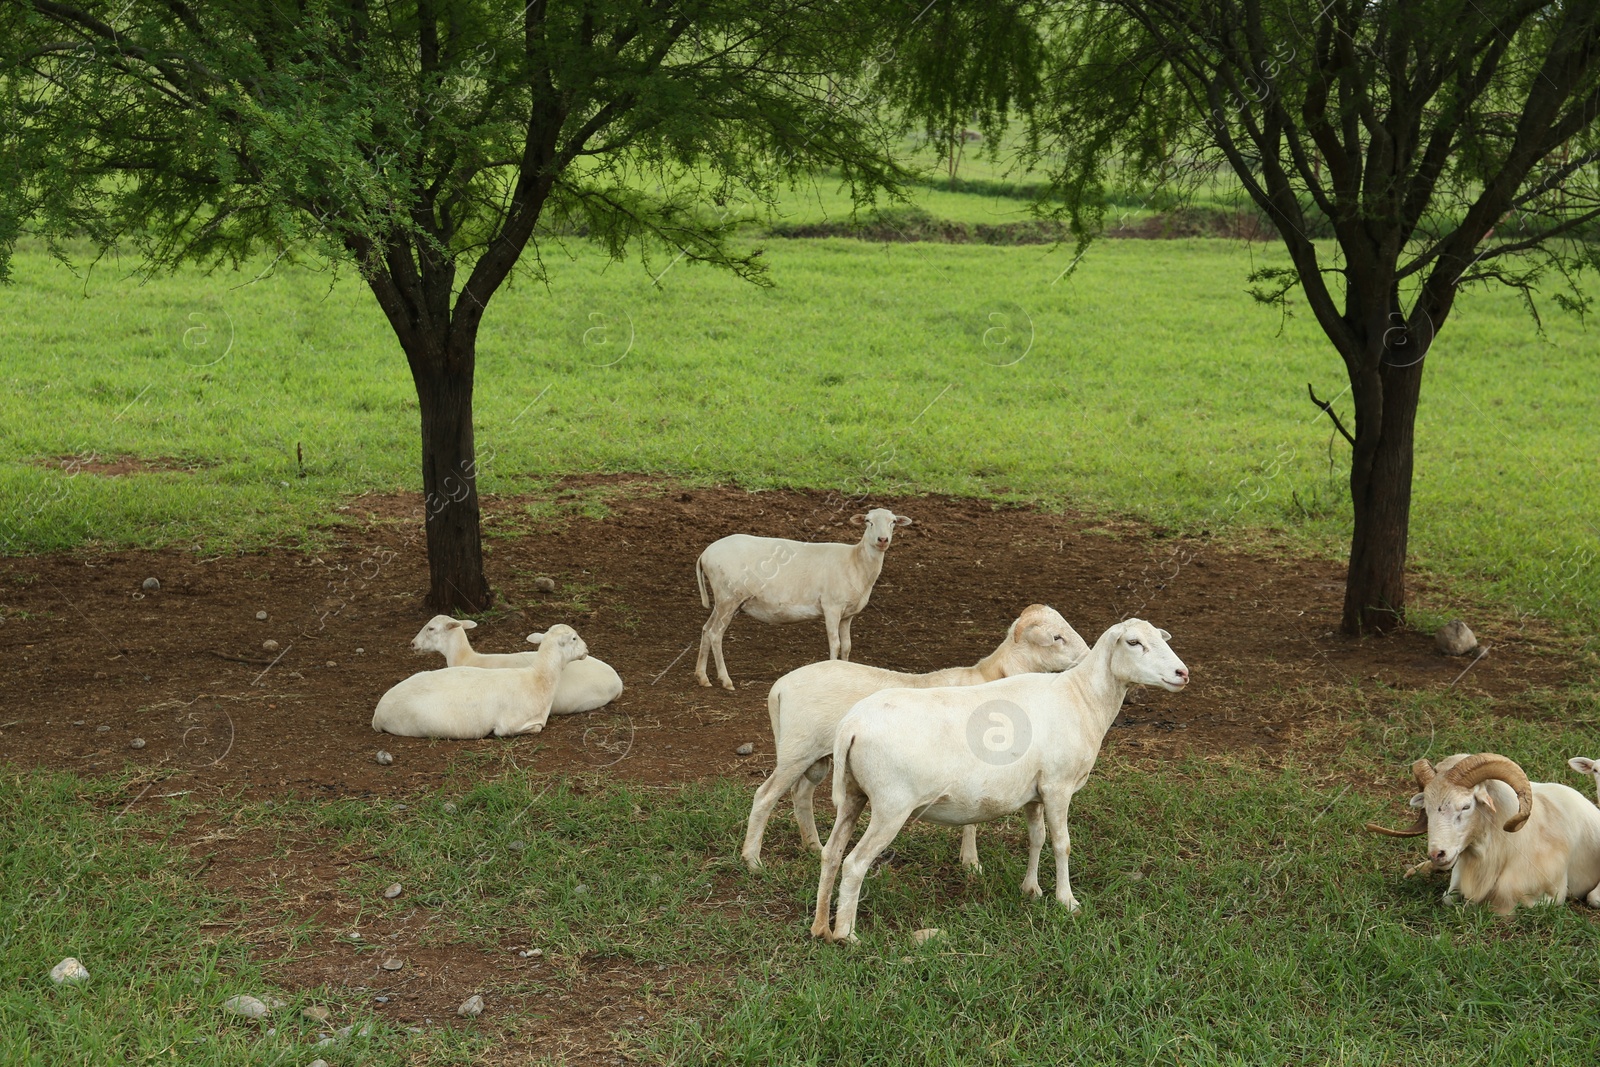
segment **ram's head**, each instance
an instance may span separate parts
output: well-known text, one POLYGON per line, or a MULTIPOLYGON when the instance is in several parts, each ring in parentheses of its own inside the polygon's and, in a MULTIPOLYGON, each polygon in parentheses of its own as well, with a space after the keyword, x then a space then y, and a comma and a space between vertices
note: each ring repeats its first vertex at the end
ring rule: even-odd
POLYGON ((1367 823, 1368 830, 1392 836, 1428 836, 1427 860, 1433 870, 1448 871, 1464 849, 1503 817, 1502 804, 1487 783, 1497 780, 1509 787, 1516 797, 1517 809, 1499 828, 1511 834, 1521 829, 1531 815, 1533 800, 1531 784, 1522 769, 1511 759, 1495 753, 1457 754, 1442 760, 1437 769, 1425 759, 1416 761, 1411 769, 1421 791, 1411 797, 1410 806, 1418 811, 1417 822, 1408 829, 1395 829, 1367 823))

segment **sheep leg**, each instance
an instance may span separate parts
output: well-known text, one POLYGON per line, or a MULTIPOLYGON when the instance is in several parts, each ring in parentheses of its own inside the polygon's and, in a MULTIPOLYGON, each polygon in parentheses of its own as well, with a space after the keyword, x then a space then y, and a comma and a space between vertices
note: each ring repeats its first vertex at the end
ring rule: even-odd
POLYGON ((829 644, 829 660, 836 660, 840 658, 840 636, 841 614, 839 609, 824 607, 824 618, 829 644))
POLYGON ((909 806, 897 811, 889 811, 875 806, 868 825, 856 847, 844 862, 833 932, 828 940, 854 942, 858 940, 852 932, 863 880, 875 859, 896 837, 913 811, 909 806))
POLYGON ((961 864, 968 869, 968 873, 975 875, 982 873, 982 867, 978 856, 976 842, 976 825, 968 824, 962 828, 960 860, 961 864))
POLYGON ((850 629, 853 616, 841 618, 838 628, 839 634, 839 654, 838 658, 844 661, 849 661, 851 650, 851 634, 850 629))
POLYGON ((792 793, 795 818, 804 843, 813 851, 820 853, 823 847, 814 817, 814 798, 815 786, 823 780, 832 764, 831 757, 825 757, 810 766, 795 785, 792 793))
POLYGON ((855 824, 866 804, 866 794, 851 782, 847 782, 846 796, 837 799, 838 813, 822 856, 816 911, 811 931, 812 937, 829 937, 829 907, 834 882, 855 824))
MULTIPOLYGON (((1020 887, 1023 894, 1029 898, 1036 899, 1042 896, 1042 890, 1038 878, 1040 860, 1047 833, 1045 814, 1042 803, 1036 801, 1025 805, 1024 810, 1028 825, 1029 837, 1028 866, 1020 887)), ((1058 879, 1064 879, 1065 875, 1058 872, 1058 879)))
POLYGON ((720 684, 731 691, 735 688, 725 664, 722 642, 726 630, 742 605, 742 601, 718 600, 702 630, 702 639, 697 662, 696 677, 701 685, 711 686, 706 672, 708 650, 714 655, 720 684))
POLYGON ((808 765, 799 761, 780 759, 778 766, 756 791, 748 822, 741 856, 751 871, 761 868, 760 854, 764 830, 773 810, 786 792, 798 782, 804 782, 808 765))
MULTIPOLYGON (((1056 867, 1056 899, 1070 911, 1077 911, 1079 906, 1071 890, 1069 872, 1070 840, 1068 830, 1068 813, 1071 797, 1071 791, 1060 791, 1045 797, 1042 805, 1052 844, 1056 867)), ((1032 822, 1030 817, 1030 851, 1032 847, 1033 831, 1032 822)))
POLYGON ((1591 908, 1600 908, 1600 886, 1598 886, 1586 895, 1584 899, 1587 906, 1591 908))

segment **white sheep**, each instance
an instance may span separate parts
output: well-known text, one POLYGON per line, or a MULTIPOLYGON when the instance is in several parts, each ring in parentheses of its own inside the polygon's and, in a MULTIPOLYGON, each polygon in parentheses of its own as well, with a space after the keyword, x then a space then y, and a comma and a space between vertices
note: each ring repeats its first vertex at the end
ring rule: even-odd
POLYGON ((1170 635, 1143 620, 1129 619, 1106 630, 1082 663, 1059 675, 1027 674, 965 688, 886 689, 857 703, 839 725, 834 746, 833 791, 838 814, 824 851, 812 935, 835 940, 855 940, 853 929, 862 882, 872 863, 911 817, 951 826, 990 821, 1022 809, 1027 814, 1030 859, 1020 889, 1029 897, 1042 895, 1037 872, 1047 827, 1056 862, 1056 898, 1068 910, 1078 910, 1069 882, 1068 810, 1072 797, 1088 780, 1104 737, 1131 685, 1154 685, 1176 693, 1189 682, 1189 670, 1166 644, 1170 635), (869 801, 873 815, 856 848, 844 858, 855 823, 869 801), (842 868, 838 909, 830 931, 829 906, 833 883, 842 868))
POLYGON ((1597 803, 1600 803, 1600 761, 1581 756, 1568 759, 1568 763, 1570 768, 1580 774, 1591 777, 1595 780, 1596 785, 1597 803))
POLYGON ((786 539, 737 534, 724 537, 705 549, 695 565, 702 606, 713 610, 703 627, 695 675, 701 685, 710 686, 706 668, 708 652, 714 652, 720 683, 725 689, 735 689, 724 662, 722 639, 733 618, 740 610, 765 623, 786 623, 823 617, 827 629, 830 659, 850 659, 850 621, 866 607, 896 526, 909 526, 913 520, 880 507, 849 521, 866 527, 860 541, 854 544, 801 542, 786 539), (716 606, 707 592, 708 582, 716 606))
MULTIPOLYGON (((445 656, 448 666, 470 666, 484 668, 524 668, 534 665, 537 653, 482 654, 472 649, 465 630, 478 626, 473 620, 459 620, 440 614, 430 620, 411 642, 413 650, 419 652, 437 652, 445 656)), ((594 710, 614 700, 624 690, 619 674, 609 665, 596 657, 590 656, 568 664, 564 669, 552 703, 551 714, 564 715, 594 710)), ((527 636, 528 642, 537 646, 544 635, 536 633, 527 636)))
POLYGON ((371 723, 374 730, 404 736, 459 739, 504 736, 541 731, 548 718, 564 666, 587 655, 585 643, 569 625, 551 626, 530 668, 490 668, 455 666, 415 674, 392 687, 379 701, 371 723))
POLYGON ((1424 758, 1411 765, 1420 791, 1411 798, 1410 806, 1419 811, 1415 825, 1402 831, 1368 823, 1366 829, 1391 836, 1428 836, 1428 854, 1420 870, 1452 874, 1443 898, 1450 903, 1456 894, 1473 903, 1489 903, 1498 914, 1510 914, 1516 906, 1583 898, 1590 907, 1600 907, 1600 808, 1570 787, 1556 783, 1531 783, 1516 762, 1497 753, 1457 754, 1442 760, 1436 769, 1424 758))
MULTIPOLYGON (((975 685, 1023 673, 1063 671, 1082 660, 1089 647, 1060 614, 1051 607, 1037 604, 1027 607, 1009 628, 1004 642, 976 664, 920 674, 903 673, 842 661, 821 661, 793 670, 775 682, 768 695, 768 708, 776 749, 776 768, 756 792, 741 856, 752 870, 759 868, 764 827, 784 794, 792 789, 796 819, 806 844, 820 853, 822 845, 815 826, 813 799, 815 785, 821 782, 828 766, 839 721, 861 699, 885 688, 925 688, 975 685)), ((964 827, 961 854, 962 864, 979 871, 974 826, 964 827)))

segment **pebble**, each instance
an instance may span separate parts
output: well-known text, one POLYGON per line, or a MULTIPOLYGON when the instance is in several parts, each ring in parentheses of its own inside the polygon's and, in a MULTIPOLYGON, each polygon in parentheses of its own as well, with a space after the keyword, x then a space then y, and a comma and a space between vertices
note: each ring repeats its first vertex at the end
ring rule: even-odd
POLYGON ((527 849, 527 842, 520 840, 513 840, 506 845, 509 851, 521 851, 527 849))
POLYGON ((390 998, 386 996, 380 995, 374 998, 375 1002, 382 1004, 386 1004, 389 1002, 390 998))
POLYGON ((1129 881, 1141 881, 1145 879, 1146 875, 1141 871, 1133 871, 1128 875, 1129 881))
POLYGON ((456 813, 458 809, 458 805, 451 801, 447 801, 442 804, 442 809, 445 813, 450 814, 456 813))
POLYGON ((580 884, 574 887, 574 895, 588 895, 590 891, 589 887, 585 884, 580 884))
POLYGON ((101 725, 96 727, 96 733, 105 733, 110 732, 111 728, 109 725, 101 725))
POLYGON ((330 660, 325 662, 325 666, 331 668, 337 667, 337 662, 330 660))
POLYGON ((547 593, 554 593, 557 587, 554 580, 550 578, 541 576, 535 579, 534 586, 537 591, 547 593))
POLYGON ((248 1018, 257 1019, 265 1018, 269 1012, 269 1008, 264 1002, 252 996, 244 995, 239 995, 228 999, 222 1006, 225 1011, 248 1018))
POLYGON ((1436 644, 1439 650, 1446 655, 1459 656, 1470 654, 1478 648, 1478 642, 1474 634, 1464 622, 1458 619, 1448 623, 1436 633, 1436 644))
POLYGON ((481 995, 473 995, 463 1002, 457 1009, 457 1015, 466 1018, 474 1018, 482 1014, 484 1007, 484 1002, 481 995))
POLYGON ((376 763, 383 766, 388 766, 394 764, 394 757, 388 752, 384 750, 378 750, 375 756, 376 763))
POLYGON ((362 940, 362 934, 357 930, 349 930, 344 936, 349 940, 354 942, 362 940))
POLYGON ((259 621, 266 621, 269 617, 268 613, 264 610, 260 610, 255 614, 255 618, 259 621))
POLYGON ((353 1036, 364 1038, 370 1036, 372 1029, 370 1024, 364 1024, 358 1032, 353 1025, 341 1028, 335 1032, 334 1038, 338 1040, 345 1040, 353 1036))
POLYGON ((319 1058, 307 1065, 307 1067, 331 1067, 326 1060, 319 1058))
POLYGON ((356 654, 364 654, 365 650, 364 647, 358 647, 354 650, 356 654))
POLYGON ((302 1014, 307 1018, 319 1023, 326 1022, 330 1016, 331 1012, 327 1008, 319 1006, 309 1006, 303 1009, 302 1014))
POLYGON ((383 892, 383 896, 387 899, 394 899, 401 895, 402 891, 401 884, 397 882, 389 885, 383 892))
POLYGON ((315 1047, 319 1048, 331 1046, 336 1044, 335 1038, 329 1036, 325 1036, 315 1043, 315 1047))
POLYGON ((161 587, 161 583, 156 577, 149 577, 143 581, 142 588, 147 591, 158 591, 161 587))
POLYGON ((50 977, 55 984, 69 984, 82 982, 88 980, 89 972, 76 957, 68 957, 63 959, 50 970, 50 977))
POLYGON ((739 756, 748 756, 754 753, 754 744, 749 742, 739 745, 735 750, 735 754, 739 756))
POLYGON ((943 932, 941 928, 925 928, 914 931, 910 936, 914 944, 922 944, 928 941, 942 936, 943 932))
POLYGON ((145 739, 139 737, 135 737, 130 742, 130 748, 137 749, 141 749, 145 747, 146 743, 145 739))
POLYGON ((271 639, 267 639, 262 642, 262 646, 263 650, 270 652, 278 651, 280 647, 279 643, 275 640, 271 639))
POLYGON ((384 970, 391 971, 398 971, 404 966, 403 961, 396 957, 390 957, 383 960, 381 965, 384 970))
POLYGON ((542 949, 538 948, 533 948, 519 952, 520 958, 541 958, 543 955, 542 949))
POLYGON ((71 725, 78 726, 82 726, 85 724, 85 720, 75 720, 71 725))

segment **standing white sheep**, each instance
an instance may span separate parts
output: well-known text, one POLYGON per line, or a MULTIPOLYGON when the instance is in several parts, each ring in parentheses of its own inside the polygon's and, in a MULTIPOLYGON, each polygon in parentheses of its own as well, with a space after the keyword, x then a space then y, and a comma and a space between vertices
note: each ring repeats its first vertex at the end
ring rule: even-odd
POLYGON ((1108 628, 1082 662, 1060 675, 1028 674, 966 688, 889 689, 863 699, 843 718, 835 738, 833 788, 838 814, 824 851, 812 935, 854 941, 853 927, 863 879, 871 865, 911 817, 952 826, 988 822, 1021 809, 1027 814, 1030 859, 1020 889, 1029 897, 1042 895, 1037 872, 1047 826, 1056 861, 1056 898, 1071 911, 1078 908, 1069 882, 1068 810, 1072 797, 1087 782, 1105 735, 1131 685, 1154 685, 1175 692, 1187 685, 1190 672, 1167 645, 1169 634, 1140 619, 1130 619, 1108 628), (856 848, 844 858, 855 823, 869 801, 873 815, 856 848), (829 905, 834 880, 843 869, 836 915, 830 932, 829 905))
MULTIPOLYGON (((445 656, 448 666, 470 666, 484 668, 527 668, 536 662, 536 653, 482 654, 472 649, 465 630, 477 627, 473 620, 459 620, 440 614, 430 620, 412 640, 412 650, 419 652, 437 652, 445 656)), ((594 710, 614 700, 624 690, 619 674, 609 665, 596 657, 590 656, 568 664, 564 669, 552 703, 551 714, 564 715, 594 710)), ((544 634, 536 633, 527 636, 527 641, 537 647, 544 634)))
POLYGON ((827 629, 830 659, 850 659, 850 621, 866 607, 896 526, 909 526, 913 520, 881 507, 849 520, 865 527, 862 539, 854 544, 800 542, 786 539, 737 534, 724 537, 707 548, 696 562, 696 576, 703 607, 713 609, 703 628, 695 675, 701 685, 709 686, 707 655, 714 652, 720 685, 729 690, 735 689, 724 662, 722 639, 734 616, 741 610, 764 623, 786 623, 823 617, 827 629))
POLYGON ((548 718, 564 666, 588 653, 584 642, 570 626, 558 625, 549 629, 531 667, 491 669, 461 665, 417 673, 395 685, 380 699, 371 722, 374 730, 404 736, 465 739, 541 732, 548 718))
MULTIPOLYGON (((776 769, 756 791, 741 856, 752 870, 759 868, 762 840, 767 821, 784 794, 792 789, 795 813, 804 842, 819 853, 823 849, 815 824, 813 805, 814 786, 821 782, 829 764, 838 723, 857 701, 886 688, 926 688, 975 685, 1019 674, 1062 671, 1078 663, 1090 650, 1079 634, 1051 607, 1035 604, 1025 609, 1009 628, 1004 642, 976 664, 920 674, 902 673, 844 661, 822 661, 799 668, 781 677, 769 691, 768 708, 776 749, 776 769)), ((963 865, 979 870, 974 826, 963 829, 961 857, 963 865)))

